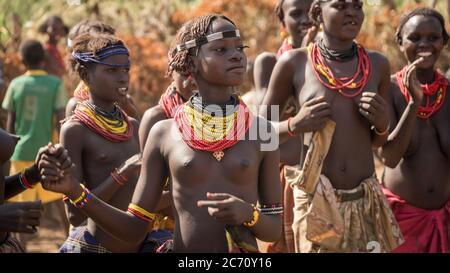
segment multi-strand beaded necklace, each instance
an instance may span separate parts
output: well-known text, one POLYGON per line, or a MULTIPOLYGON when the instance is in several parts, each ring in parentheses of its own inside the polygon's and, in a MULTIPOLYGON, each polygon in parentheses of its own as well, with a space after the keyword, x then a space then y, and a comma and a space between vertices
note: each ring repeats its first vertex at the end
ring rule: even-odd
POLYGON ((322 41, 309 45, 308 49, 316 77, 323 85, 329 89, 337 91, 342 95, 348 97, 354 97, 359 95, 369 80, 371 67, 369 57, 365 49, 361 46, 355 43, 350 50, 342 53, 335 52, 327 48, 322 41), (331 68, 325 63, 325 58, 337 61, 346 61, 351 59, 355 56, 359 57, 358 58, 357 70, 352 77, 335 77, 331 68))
POLYGON ((93 104, 88 101, 78 102, 73 118, 77 119, 94 132, 113 142, 121 142, 129 140, 133 135, 133 126, 125 112, 117 105, 115 103, 113 112, 108 112, 93 104))
MULTIPOLYGON (((419 110, 417 116, 422 119, 426 119, 430 117, 440 109, 443 104, 448 85, 447 79, 439 72, 435 70, 435 78, 432 84, 420 84, 424 95, 425 105, 423 106, 419 106, 419 110), (432 98, 435 94, 436 96, 434 100, 432 98)), ((407 70, 407 65, 403 69, 396 73, 396 77, 399 88, 405 99, 408 103, 410 100, 410 96, 407 87, 404 82, 407 70)))
POLYGON ((224 106, 212 105, 207 105, 201 102, 201 98, 197 93, 190 98, 176 113, 174 117, 183 139, 188 146, 194 149, 199 150, 212 152, 215 159, 220 162, 225 155, 224 150, 231 147, 244 137, 252 123, 253 117, 244 102, 238 97, 234 95, 231 98, 224 106))

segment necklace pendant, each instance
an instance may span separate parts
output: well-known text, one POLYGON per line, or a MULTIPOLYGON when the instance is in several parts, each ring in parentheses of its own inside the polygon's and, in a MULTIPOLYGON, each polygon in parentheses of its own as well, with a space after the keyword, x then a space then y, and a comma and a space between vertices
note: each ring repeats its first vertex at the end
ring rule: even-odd
POLYGON ((218 162, 220 162, 224 156, 224 152, 221 150, 219 151, 215 151, 213 154, 213 155, 218 162))

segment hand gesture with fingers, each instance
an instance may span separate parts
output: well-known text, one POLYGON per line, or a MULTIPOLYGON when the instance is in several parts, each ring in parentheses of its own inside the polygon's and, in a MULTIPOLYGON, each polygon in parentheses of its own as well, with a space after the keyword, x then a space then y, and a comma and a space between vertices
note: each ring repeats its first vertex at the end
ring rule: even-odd
POLYGON ((253 217, 253 208, 251 204, 232 195, 224 193, 211 193, 207 192, 207 200, 200 200, 196 203, 198 207, 207 207, 209 215, 216 219, 216 220, 228 225, 240 225, 247 221, 251 221, 253 217))
POLYGON ((41 177, 42 181, 56 181, 63 176, 63 172, 70 169, 73 165, 66 149, 65 149, 59 144, 53 145, 49 144, 39 150, 36 160, 36 164, 39 170, 41 177))
POLYGON ((301 132, 306 132, 315 131, 322 128, 325 124, 325 122, 331 115, 331 109, 330 104, 326 101, 324 96, 322 96, 308 101, 303 104, 296 116, 294 116, 289 124, 289 131, 298 133, 301 132))
POLYGON ((410 97, 411 99, 409 103, 417 103, 419 106, 422 102, 423 96, 423 92, 420 83, 417 78, 416 74, 416 70, 418 65, 426 59, 424 57, 420 57, 408 66, 406 70, 404 80, 403 78, 403 83, 406 87, 409 92, 410 97))
POLYGON ((359 104, 359 111, 374 127, 375 125, 376 132, 387 132, 389 125, 389 119, 387 109, 387 104, 385 100, 378 94, 373 92, 363 92, 359 104))
POLYGON ((63 171, 59 171, 58 169, 54 169, 54 165, 50 164, 48 167, 44 167, 41 171, 42 173, 42 179, 41 183, 43 188, 50 191, 65 194, 63 195, 68 195, 76 190, 80 188, 79 182, 73 177, 72 170, 74 167, 74 165, 67 169, 63 171))
POLYGON ((8 232, 31 233, 36 233, 37 231, 36 226, 40 226, 41 211, 42 205, 40 201, 36 201, 32 202, 17 202, 5 203, 0 205, 0 231, 8 232))

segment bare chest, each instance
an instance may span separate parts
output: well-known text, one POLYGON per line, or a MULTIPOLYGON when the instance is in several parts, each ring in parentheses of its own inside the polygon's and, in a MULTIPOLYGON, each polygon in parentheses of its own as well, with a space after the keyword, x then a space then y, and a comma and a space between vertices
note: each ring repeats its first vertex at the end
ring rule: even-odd
POLYGON ((82 158, 83 156, 83 169, 89 173, 105 173, 109 174, 114 168, 118 167, 130 157, 139 152, 139 144, 135 137, 133 137, 129 140, 122 142, 112 142, 107 140, 100 136, 89 131, 87 132, 84 144, 82 158))

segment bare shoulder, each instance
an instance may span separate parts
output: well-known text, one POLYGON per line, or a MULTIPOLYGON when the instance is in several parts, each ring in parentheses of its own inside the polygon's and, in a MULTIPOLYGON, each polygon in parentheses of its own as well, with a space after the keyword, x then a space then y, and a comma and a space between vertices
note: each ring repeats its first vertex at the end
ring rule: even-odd
POLYGON ((375 67, 373 68, 377 69, 381 69, 381 71, 385 71, 383 70, 390 67, 389 59, 388 61, 387 57, 380 52, 371 50, 367 50, 369 57, 375 67))
POLYGON ((169 136, 173 129, 176 129, 175 123, 173 119, 167 119, 156 122, 154 125, 151 129, 149 135, 149 137, 155 138, 159 140, 163 140, 167 137, 169 136))
POLYGON ((85 134, 86 130, 88 130, 82 123, 76 120, 70 118, 62 124, 61 129, 61 133, 60 131, 61 138, 68 139, 82 139, 82 138, 85 134))
POLYGON ((73 111, 75 110, 76 106, 79 101, 77 98, 73 97, 71 98, 70 98, 66 105, 66 117, 67 117, 71 116, 73 111))
POLYGON ((157 105, 155 106, 150 108, 145 111, 141 121, 141 126, 150 126, 154 124, 159 121, 166 119, 166 116, 164 111, 161 106, 157 105))
POLYGON ((288 65, 294 67, 298 66, 299 64, 303 64, 307 62, 308 58, 308 52, 307 48, 297 48, 299 49, 294 49, 286 52, 280 56, 277 63, 281 63, 283 65, 288 65))
POLYGON ((254 63, 255 67, 262 65, 263 66, 270 65, 270 64, 274 65, 277 60, 277 57, 275 53, 269 52, 262 52, 256 57, 254 63))

